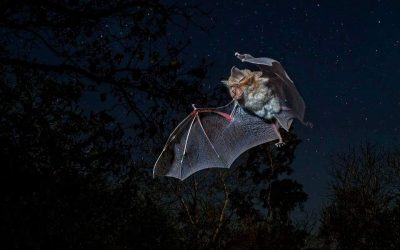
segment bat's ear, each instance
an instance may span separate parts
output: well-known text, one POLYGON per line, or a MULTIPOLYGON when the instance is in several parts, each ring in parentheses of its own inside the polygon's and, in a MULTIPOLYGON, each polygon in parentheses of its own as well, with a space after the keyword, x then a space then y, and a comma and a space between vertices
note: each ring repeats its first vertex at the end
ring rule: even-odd
POLYGON ((228 80, 224 80, 220 81, 225 85, 228 86, 232 85, 232 83, 239 82, 244 76, 243 72, 239 69, 234 66, 231 69, 231 74, 228 80))
POLYGON ((241 70, 234 66, 231 68, 231 77, 236 78, 238 78, 244 75, 242 73, 241 70))

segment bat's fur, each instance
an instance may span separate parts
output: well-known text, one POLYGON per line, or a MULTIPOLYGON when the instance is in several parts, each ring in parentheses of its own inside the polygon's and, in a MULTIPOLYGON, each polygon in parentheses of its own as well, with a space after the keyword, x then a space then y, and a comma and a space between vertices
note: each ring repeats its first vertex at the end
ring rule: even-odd
POLYGON ((268 119, 272 119, 274 115, 281 111, 281 104, 278 97, 270 87, 268 87, 268 83, 269 79, 262 76, 262 72, 258 71, 251 71, 247 69, 240 70, 235 68, 232 72, 231 75, 227 81, 223 81, 230 91, 233 98, 235 98, 232 93, 235 93, 235 91, 231 91, 232 88, 236 88, 240 89, 240 92, 243 93, 238 101, 246 108, 252 111, 257 115, 264 118, 268 119))

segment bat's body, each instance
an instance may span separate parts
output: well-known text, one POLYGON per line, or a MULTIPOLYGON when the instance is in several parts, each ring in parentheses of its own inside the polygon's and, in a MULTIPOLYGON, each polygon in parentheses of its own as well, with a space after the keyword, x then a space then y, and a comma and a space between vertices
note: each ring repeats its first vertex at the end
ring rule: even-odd
POLYGON ((272 90, 266 86, 268 79, 266 81, 261 83, 259 87, 250 87, 244 90, 244 107, 252 111, 257 115, 263 118, 268 119, 272 119, 276 113, 277 115, 281 110, 281 104, 278 97, 274 95, 272 90))
POLYGON ((236 158, 245 151, 257 145, 278 139, 277 147, 284 145, 279 130, 279 126, 288 131, 294 118, 303 121, 305 106, 303 100, 297 91, 293 83, 279 62, 269 58, 255 58, 250 55, 234 54, 242 61, 258 65, 261 71, 240 70, 235 67, 231 68, 231 75, 227 81, 223 81, 228 88, 234 101, 225 106, 216 108, 207 108, 199 109, 194 107, 194 111, 180 123, 170 136, 154 167, 154 175, 164 175, 178 178, 183 180, 195 172, 208 168, 229 168, 236 158))
POLYGON ((270 79, 266 77, 262 77, 262 72, 258 71, 254 72, 247 70, 240 70, 235 67, 233 67, 231 71, 231 75, 237 75, 234 77, 230 77, 228 81, 223 81, 231 91, 233 98, 239 101, 240 104, 257 115, 263 118, 268 119, 272 119, 275 114, 279 113, 281 109, 281 105, 280 101, 278 97, 274 91, 271 86, 268 86, 270 79), (237 89, 232 91, 232 88, 237 88, 237 89), (238 96, 235 92, 239 92, 238 96))

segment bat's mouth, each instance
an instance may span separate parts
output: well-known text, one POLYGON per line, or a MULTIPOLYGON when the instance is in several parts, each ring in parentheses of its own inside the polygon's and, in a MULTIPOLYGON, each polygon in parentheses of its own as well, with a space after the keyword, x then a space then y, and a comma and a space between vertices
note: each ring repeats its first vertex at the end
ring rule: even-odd
POLYGON ((244 93, 240 85, 238 84, 235 85, 230 88, 231 96, 234 100, 239 100, 243 98, 243 93, 244 93))

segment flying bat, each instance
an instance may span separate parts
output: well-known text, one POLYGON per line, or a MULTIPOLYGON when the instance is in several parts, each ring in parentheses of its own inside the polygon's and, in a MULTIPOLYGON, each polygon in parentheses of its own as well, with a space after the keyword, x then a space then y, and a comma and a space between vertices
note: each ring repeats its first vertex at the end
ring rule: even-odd
POLYGON ((224 82, 233 100, 225 106, 213 108, 198 108, 193 105, 193 110, 174 130, 170 135, 162 151, 155 164, 153 171, 153 176, 166 176, 173 177, 183 180, 198 171, 209 168, 229 168, 238 156, 249 149, 261 144, 277 140, 276 147, 282 147, 284 143, 279 131, 280 126, 288 132, 294 117, 304 124, 305 103, 295 86, 279 62, 268 57, 255 58, 248 54, 235 53, 236 57, 242 61, 257 65, 261 71, 241 70, 232 66, 230 78, 224 82))

